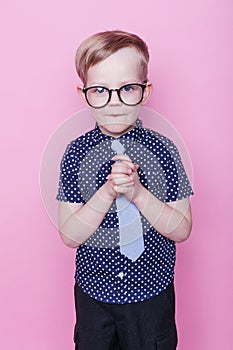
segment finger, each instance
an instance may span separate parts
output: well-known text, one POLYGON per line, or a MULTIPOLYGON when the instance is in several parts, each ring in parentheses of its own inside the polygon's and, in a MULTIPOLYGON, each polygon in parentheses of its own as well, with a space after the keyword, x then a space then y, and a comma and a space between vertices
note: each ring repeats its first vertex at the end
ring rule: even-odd
POLYGON ((117 178, 124 179, 125 179, 126 183, 127 182, 133 181, 133 177, 132 175, 128 175, 123 173, 115 173, 114 172, 110 173, 107 177, 107 179, 112 180, 119 179, 117 178))
POLYGON ((131 163, 131 160, 129 156, 125 154, 117 154, 119 155, 115 155, 112 159, 114 161, 130 161, 131 163))
POLYGON ((117 160, 116 162, 117 164, 120 163, 127 164, 132 170, 136 172, 139 168, 140 166, 137 164, 131 161, 124 160, 120 161, 117 160))
POLYGON ((113 188, 116 193, 119 193, 124 194, 128 192, 130 189, 131 191, 131 186, 122 185, 120 186, 114 186, 113 188))
POLYGON ((126 158, 124 159, 117 156, 116 155, 116 159, 115 157, 111 159, 114 161, 118 164, 118 163, 122 163, 126 164, 132 169, 134 169, 134 163, 129 159, 131 158, 126 159, 126 158))
POLYGON ((134 168, 133 167, 128 165, 127 163, 123 162, 117 162, 112 165, 112 169, 111 173, 127 174, 127 175, 132 173, 134 170, 134 168))
POLYGON ((109 174, 107 177, 107 178, 111 183, 113 185, 124 185, 122 184, 129 185, 133 185, 134 183, 134 177, 130 175, 130 176, 119 174, 109 174))
POLYGON ((134 182, 133 178, 126 177, 128 178, 123 177, 119 177, 119 178, 112 179, 111 181, 114 186, 116 185, 117 186, 125 185, 126 186, 131 186, 135 183, 134 182))

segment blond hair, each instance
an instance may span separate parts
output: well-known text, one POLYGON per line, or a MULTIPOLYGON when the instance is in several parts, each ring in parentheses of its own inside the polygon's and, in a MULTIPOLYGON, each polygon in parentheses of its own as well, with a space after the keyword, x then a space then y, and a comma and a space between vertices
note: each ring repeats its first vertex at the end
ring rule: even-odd
POLYGON ((106 31, 97 33, 84 40, 78 48, 76 54, 75 59, 76 69, 78 74, 85 86, 87 78, 88 69, 98 63, 104 60, 111 55, 121 49, 126 47, 130 47, 135 48, 138 52, 140 57, 140 61, 142 68, 142 78, 146 83, 147 79, 147 75, 148 71, 147 67, 149 59, 149 55, 148 48, 146 44, 141 38, 134 34, 119 30, 114 30, 110 31, 106 31))

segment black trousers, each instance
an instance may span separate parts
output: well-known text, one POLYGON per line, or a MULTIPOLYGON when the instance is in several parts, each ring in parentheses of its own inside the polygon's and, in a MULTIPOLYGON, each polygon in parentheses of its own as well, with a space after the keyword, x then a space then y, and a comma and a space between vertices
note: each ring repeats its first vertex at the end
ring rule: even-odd
POLYGON ((75 285, 75 295, 76 317, 77 317, 74 334, 75 350, 175 350, 177 345, 177 335, 175 321, 175 307, 174 286, 172 282, 165 291, 156 296, 142 302, 119 305, 120 304, 113 304, 103 303, 91 298, 85 293, 81 289, 78 285, 75 285))

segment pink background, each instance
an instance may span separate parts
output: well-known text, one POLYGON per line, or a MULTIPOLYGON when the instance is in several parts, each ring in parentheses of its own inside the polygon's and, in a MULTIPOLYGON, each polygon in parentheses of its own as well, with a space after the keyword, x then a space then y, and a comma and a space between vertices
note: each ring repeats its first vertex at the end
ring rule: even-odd
POLYGON ((209 0, 147 0, 140 2, 119 0, 115 1, 37 1, 22 0, 6 3, 1 6, 1 63, 0 70, 1 104, 1 206, 0 284, 0 348, 6 350, 73 350, 72 338, 74 318, 73 291, 74 251, 64 246, 60 240, 56 229, 47 216, 41 200, 39 184, 39 176, 41 156, 48 139, 61 122, 84 107, 76 94, 77 79, 74 66, 74 56, 77 45, 87 36, 101 30, 119 28, 139 34, 149 44, 151 56, 150 69, 150 79, 155 85, 153 97, 148 106, 158 111, 172 122, 183 137, 191 155, 194 171, 194 187, 195 195, 192 200, 194 224, 191 239, 179 245, 176 270, 177 314, 179 337, 179 350, 203 350, 232 349, 232 256, 232 230, 230 226, 232 211, 232 119, 232 60, 232 2, 209 0))

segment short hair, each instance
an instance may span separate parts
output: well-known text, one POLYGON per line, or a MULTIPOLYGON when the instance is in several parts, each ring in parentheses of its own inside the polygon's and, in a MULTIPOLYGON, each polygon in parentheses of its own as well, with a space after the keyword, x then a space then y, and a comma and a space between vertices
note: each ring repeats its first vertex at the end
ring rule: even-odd
POLYGON ((123 48, 130 47, 135 48, 138 52, 140 57, 140 61, 142 68, 142 73, 144 82, 148 81, 147 80, 148 68, 147 68, 149 60, 149 53, 147 45, 141 38, 134 34, 119 30, 111 30, 97 33, 89 37, 81 43, 77 50, 75 58, 75 63, 77 72, 84 85, 86 84, 87 78, 88 69, 98 63, 104 60, 114 53, 123 48))

